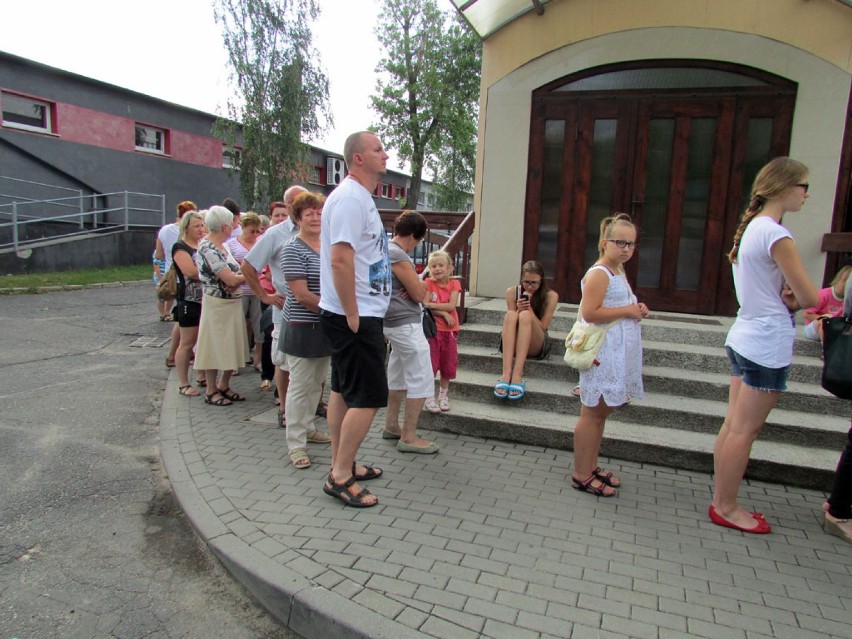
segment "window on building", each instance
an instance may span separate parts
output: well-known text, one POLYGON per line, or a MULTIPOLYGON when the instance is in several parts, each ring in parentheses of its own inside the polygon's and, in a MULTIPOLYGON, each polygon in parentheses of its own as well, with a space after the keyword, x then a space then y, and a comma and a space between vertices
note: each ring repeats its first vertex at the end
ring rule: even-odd
POLYGON ((241 149, 234 147, 223 145, 222 158, 222 167, 224 168, 238 170, 240 166, 241 158, 241 149))
POLYGON ((390 198, 391 185, 390 184, 382 183, 381 186, 381 193, 382 197, 386 198, 390 198))
POLYGON ((398 188, 397 186, 396 197, 398 199, 405 199, 407 196, 407 190, 405 186, 399 186, 398 188))
POLYGON ((311 167, 310 173, 308 178, 308 182, 312 184, 323 185, 323 171, 325 167, 317 166, 315 165, 311 167))
POLYGON ((422 190, 418 193, 417 204, 422 206, 425 202, 425 194, 422 190))
POLYGON ((167 141, 167 133, 165 130, 146 125, 138 124, 135 125, 135 146, 136 150, 152 153, 164 154, 167 153, 166 143, 167 141))
POLYGON ((53 104, 24 96, 3 92, 0 95, 0 106, 2 106, 2 120, 3 126, 38 132, 53 133, 53 104))

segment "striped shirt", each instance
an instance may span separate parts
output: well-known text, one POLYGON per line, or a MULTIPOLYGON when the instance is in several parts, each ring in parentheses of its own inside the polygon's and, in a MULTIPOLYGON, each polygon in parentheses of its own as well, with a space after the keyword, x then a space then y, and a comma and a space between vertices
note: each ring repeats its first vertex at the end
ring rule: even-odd
MULTIPOLYGON (((319 295, 320 291, 320 254, 316 252, 301 239, 297 236, 283 248, 281 259, 281 266, 285 279, 288 283, 297 280, 306 280, 308 290, 319 295)), ((289 323, 314 323, 319 321, 319 316, 315 313, 298 303, 290 287, 288 285, 282 320, 289 323)))

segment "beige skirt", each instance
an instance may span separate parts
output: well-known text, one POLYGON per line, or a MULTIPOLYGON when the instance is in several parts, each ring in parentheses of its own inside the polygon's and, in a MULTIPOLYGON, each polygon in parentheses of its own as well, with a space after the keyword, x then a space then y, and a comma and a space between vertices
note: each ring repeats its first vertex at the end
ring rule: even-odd
POLYGON ((241 298, 225 299, 204 295, 203 299, 194 366, 195 370, 239 370, 249 358, 246 324, 241 298))

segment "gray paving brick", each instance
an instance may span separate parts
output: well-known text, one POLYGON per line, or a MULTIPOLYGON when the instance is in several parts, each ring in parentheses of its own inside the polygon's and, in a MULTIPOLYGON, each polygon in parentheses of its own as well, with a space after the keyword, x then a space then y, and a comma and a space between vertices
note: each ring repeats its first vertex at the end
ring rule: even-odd
POLYGON ((506 563, 469 555, 466 555, 460 565, 467 567, 497 575, 505 575, 508 570, 508 566, 506 563))
POLYGON ((798 623, 801 628, 839 637, 849 637, 849 622, 842 623, 827 619, 802 614, 797 616, 798 623))
POLYGON ((659 610, 665 613, 669 613, 686 618, 693 618, 707 622, 712 622, 714 619, 714 610, 711 606, 700 605, 694 602, 686 602, 665 597, 660 597, 659 602, 659 610))
POLYGON ((415 584, 381 574, 373 574, 366 583, 365 586, 370 589, 385 594, 394 594, 412 598, 418 586, 415 584))
MULTIPOLYGON (((769 621, 764 618, 757 618, 749 616, 748 611, 744 609, 741 614, 733 613, 721 610, 716 610, 714 614, 717 623, 724 626, 741 629, 750 632, 766 633, 771 631, 771 627, 769 621)), ((785 620, 781 619, 782 623, 785 620)))
POLYGON ((445 587, 450 577, 435 574, 414 568, 405 567, 399 575, 399 579, 417 584, 429 586, 440 589, 445 587))
POLYGON ((601 627, 605 630, 620 634, 623 636, 636 637, 647 639, 656 639, 658 635, 658 630, 657 625, 643 623, 637 620, 627 618, 613 614, 603 614, 602 619, 601 627))
POLYGON ((517 617, 517 610, 488 601, 482 600, 475 597, 469 597, 465 603, 463 611, 472 615, 480 616, 486 619, 490 619, 499 620, 509 624, 514 623, 517 617))
POLYGON ((711 639, 746 639, 746 632, 741 629, 724 626, 695 619, 687 619, 688 631, 691 635, 699 637, 705 637, 711 639))
POLYGON ((480 636, 479 632, 470 630, 464 627, 432 615, 424 622, 420 628, 421 631, 440 639, 478 639, 480 636))
POLYGON ((543 615, 521 610, 516 621, 517 626, 555 637, 572 637, 572 623, 562 620, 556 619, 543 615))
POLYGON ((410 607, 406 607, 396 618, 395 621, 414 629, 420 629, 424 622, 429 619, 430 615, 410 607))
POLYGON ((483 585, 495 587, 499 590, 517 593, 523 593, 526 589, 526 582, 519 580, 505 577, 488 572, 483 571, 479 576, 477 582, 483 585))
POLYGON ((483 631, 484 636, 496 639, 538 639, 539 635, 537 631, 525 629, 512 624, 508 624, 491 619, 487 619, 484 626, 483 631))
POLYGON ((553 617, 577 623, 594 628, 600 628, 601 622, 601 614, 597 612, 584 609, 580 607, 568 606, 555 602, 549 602, 547 608, 547 616, 553 617))
MULTIPOLYGON (((827 639, 826 633, 819 631, 810 630, 802 628, 798 625, 794 626, 789 626, 779 623, 773 623, 773 636, 777 639, 827 639)), ((848 635, 840 635, 837 637, 848 637, 848 635)))
POLYGON ((495 600, 498 590, 492 587, 470 582, 456 578, 450 578, 446 588, 449 592, 457 593, 466 597, 474 597, 483 601, 490 602, 495 600))
POLYGON ((363 589, 353 597, 353 601, 371 610, 388 617, 393 618, 400 614, 406 608, 403 604, 382 594, 366 588, 363 589))
POLYGON ((482 616, 468 613, 458 609, 458 606, 446 607, 440 605, 436 605, 433 610, 434 615, 455 624, 476 632, 480 632, 484 626, 485 620, 482 616))
POLYGON ((537 614, 545 614, 548 602, 533 596, 524 595, 518 593, 501 590, 497 592, 496 603, 513 607, 521 611, 525 611, 537 614))
POLYGON ((581 624, 574 624, 570 635, 571 639, 624 639, 624 635, 595 627, 591 627, 581 624))

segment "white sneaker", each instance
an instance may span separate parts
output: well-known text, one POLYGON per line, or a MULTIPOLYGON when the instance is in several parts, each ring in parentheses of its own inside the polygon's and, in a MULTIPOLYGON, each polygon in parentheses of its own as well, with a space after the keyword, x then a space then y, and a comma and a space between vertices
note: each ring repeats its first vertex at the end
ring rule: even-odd
POLYGON ((431 413, 436 414, 441 412, 441 410, 434 398, 428 398, 424 405, 424 409, 431 413))

